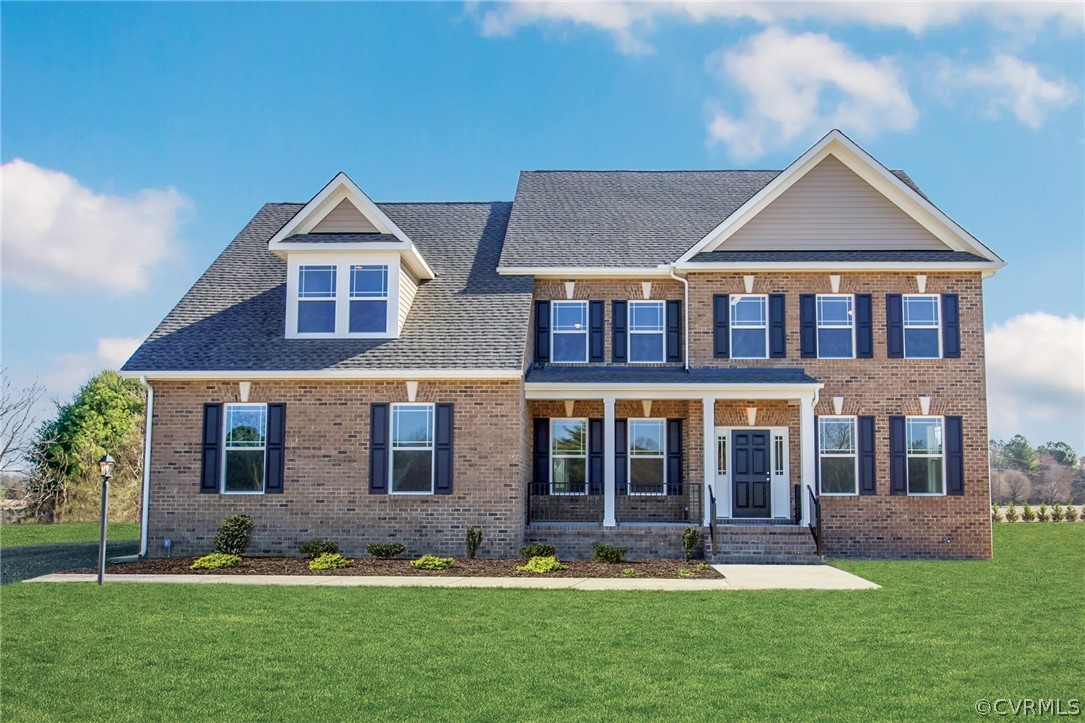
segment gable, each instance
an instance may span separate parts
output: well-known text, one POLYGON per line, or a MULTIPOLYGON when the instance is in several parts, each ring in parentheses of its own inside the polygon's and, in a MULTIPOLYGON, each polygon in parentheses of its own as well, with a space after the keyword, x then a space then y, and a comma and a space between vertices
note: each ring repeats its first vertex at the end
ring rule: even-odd
POLYGON ((721 244, 720 250, 737 251, 825 250, 931 250, 948 251, 949 247, 831 153, 822 160, 721 244))
POLYGON ((327 233, 379 233, 377 227, 359 211, 357 207, 347 198, 343 198, 324 218, 309 231, 316 234, 327 233))

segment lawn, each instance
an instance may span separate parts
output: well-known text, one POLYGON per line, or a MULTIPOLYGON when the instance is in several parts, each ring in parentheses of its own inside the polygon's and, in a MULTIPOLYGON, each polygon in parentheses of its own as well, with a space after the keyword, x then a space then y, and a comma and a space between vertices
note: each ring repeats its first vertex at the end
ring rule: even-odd
MULTIPOLYGON (((85 542, 96 542, 100 538, 100 522, 88 523, 42 524, 0 524, 0 547, 10 547, 58 543, 85 542)), ((140 524, 115 522, 108 524, 107 538, 112 541, 134 540, 140 537, 140 524)))
POLYGON ((845 592, 771 591, 689 593, 270 587, 61 584, 19 584, 4 588, 0 621, 3 673, 0 688, 4 720, 292 720, 398 719, 465 720, 741 719, 773 717, 808 720, 975 719, 974 704, 980 698, 1085 698, 1085 524, 996 525, 996 559, 992 562, 846 562, 842 567, 882 584, 882 590, 845 592))

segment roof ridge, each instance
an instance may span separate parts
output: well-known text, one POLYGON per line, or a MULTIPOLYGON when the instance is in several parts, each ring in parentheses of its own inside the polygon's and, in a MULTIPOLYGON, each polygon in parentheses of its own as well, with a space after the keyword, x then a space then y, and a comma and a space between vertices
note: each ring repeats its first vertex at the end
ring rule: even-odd
POLYGON ((782 173, 780 169, 525 169, 520 173, 607 173, 752 173, 782 173))

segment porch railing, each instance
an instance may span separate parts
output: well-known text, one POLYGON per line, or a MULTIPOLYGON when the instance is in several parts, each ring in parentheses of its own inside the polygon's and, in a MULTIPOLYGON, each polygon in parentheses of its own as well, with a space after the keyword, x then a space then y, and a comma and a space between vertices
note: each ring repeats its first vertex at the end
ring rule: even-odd
POLYGON ((822 529, 822 517, 820 503, 819 499, 815 496, 812 489, 808 487, 807 489, 811 505, 810 509, 812 517, 809 526, 815 541, 817 555, 822 557, 822 544, 823 540, 822 529))
MULTIPOLYGON (((664 493, 658 486, 634 487, 619 491, 615 499, 615 515, 618 523, 687 523, 701 525, 703 518, 703 484, 684 483, 679 487, 673 487, 664 493)), ((557 491, 547 483, 530 483, 528 487, 527 506, 527 523, 553 522, 602 524, 604 515, 604 496, 594 489, 586 493, 570 493, 557 491)))

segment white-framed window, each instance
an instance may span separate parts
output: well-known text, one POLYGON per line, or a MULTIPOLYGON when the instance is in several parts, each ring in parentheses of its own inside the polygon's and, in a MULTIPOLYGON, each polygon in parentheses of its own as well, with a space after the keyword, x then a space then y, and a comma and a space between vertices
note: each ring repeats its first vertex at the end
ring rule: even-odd
POLYGON ((434 404, 407 403, 392 405, 392 421, 390 483, 389 491, 393 494, 434 494, 434 404))
POLYGON ((261 494, 265 491, 266 475, 266 452, 267 408, 265 404, 246 404, 224 404, 223 445, 223 456, 221 489, 224 494, 261 494))
POLYGON ((628 424, 628 472, 627 477, 628 493, 632 495, 666 495, 666 440, 665 419, 629 419, 628 424))
POLYGON ((349 333, 373 333, 382 334, 387 331, 388 305, 388 265, 351 265, 350 273, 349 333))
POLYGON ((911 294, 902 296, 903 312, 904 358, 941 358, 942 354, 940 295, 918 294, 911 294))
POLYGON ((783 435, 777 434, 774 437, 773 471, 775 475, 779 476, 784 474, 785 464, 785 440, 783 435))
POLYGON ((730 332, 731 358, 740 359, 768 359, 768 295, 731 295, 730 300, 730 332))
POLYGON ((819 467, 821 495, 856 495, 858 491, 857 421, 855 416, 822 416, 818 418, 819 432, 819 467))
POLYGON ((588 359, 588 301, 551 301, 552 322, 551 327, 551 361, 555 363, 586 363, 588 359))
POLYGON ((585 495, 588 491, 587 466, 588 420, 581 418, 556 418, 550 420, 550 494, 585 495))
POLYGON ((318 333, 335 333, 336 320, 337 270, 335 265, 303 265, 298 267, 297 316, 297 330, 299 334, 318 333))
POLYGON ((854 358, 855 344, 854 295, 816 295, 817 331, 817 350, 819 358, 854 358))
POLYGON ((717 437, 717 476, 726 476, 728 468, 728 434, 722 434, 717 437))
POLYGON ((665 361, 665 307, 663 301, 629 301, 627 306, 628 310, 628 359, 630 363, 661 363, 665 361))
POLYGON ((398 255, 394 253, 335 253, 321 252, 292 252, 287 259, 287 297, 285 334, 287 338, 301 339, 354 338, 396 338, 399 330, 399 290, 401 276, 406 273, 401 267, 398 255))
POLYGON ((909 495, 945 495, 944 436, 944 421, 942 417, 906 417, 907 490, 909 495))

